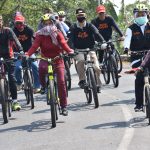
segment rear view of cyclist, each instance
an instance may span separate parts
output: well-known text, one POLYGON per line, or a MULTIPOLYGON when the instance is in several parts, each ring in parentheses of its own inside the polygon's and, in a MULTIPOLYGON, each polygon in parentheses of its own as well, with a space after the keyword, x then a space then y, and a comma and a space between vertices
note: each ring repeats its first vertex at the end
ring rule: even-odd
MULTIPOLYGON (((134 19, 134 23, 128 27, 126 31, 126 35, 124 43, 124 52, 127 53, 128 53, 129 48, 131 51, 140 51, 149 50, 150 48, 150 26, 148 23, 147 13, 148 11, 144 4, 138 4, 134 10, 133 11, 134 19)), ((139 111, 143 110, 143 95, 144 79, 143 74, 142 72, 138 72, 136 76, 135 83, 135 96, 136 100, 135 105, 136 103, 135 111, 139 111)), ((136 55, 138 54, 131 53, 131 62, 132 68, 138 68, 141 64, 141 60, 143 56, 143 54, 136 55)))
MULTIPOLYGON (((103 37, 105 41, 108 41, 112 39, 113 28, 114 30, 115 28, 115 30, 120 36, 120 40, 123 40, 124 38, 124 37, 121 31, 116 23, 112 17, 106 14, 106 9, 104 5, 100 5, 96 8, 96 12, 98 15, 98 17, 97 17, 91 21, 92 25, 93 23, 99 31, 99 32, 103 37)), ((103 59, 103 57, 104 51, 99 51, 99 62, 102 63, 103 59)))
MULTIPOLYGON (((31 55, 40 47, 41 51, 41 56, 44 58, 53 58, 57 56, 64 51, 65 51, 68 53, 73 53, 73 50, 69 48, 69 47, 66 42, 62 33, 58 30, 57 29, 53 22, 52 15, 48 14, 46 14, 42 16, 43 20, 43 23, 45 27, 38 31, 36 35, 35 41, 34 41, 32 46, 29 50, 27 54, 30 56, 31 55)), ((60 99, 60 103, 62 111, 62 115, 66 116, 67 114, 68 116, 67 105, 67 97, 65 81, 64 76, 64 63, 62 58, 60 58, 56 60, 55 59, 53 67, 57 75, 58 91, 58 95, 60 99)), ((42 90, 44 91, 46 87, 46 84, 45 77, 48 72, 48 62, 45 60, 40 60, 39 66, 39 70, 40 80, 42 86, 42 90)))
MULTIPOLYGON (((86 20, 87 17, 85 12, 84 9, 79 8, 79 9, 76 10, 76 13, 77 23, 73 24, 70 28, 70 31, 68 35, 69 37, 69 43, 71 43, 72 47, 77 50, 80 49, 84 49, 88 48, 92 49, 94 47, 95 41, 95 37, 99 40, 97 41, 103 42, 104 40, 100 33, 98 31, 95 26, 90 23, 89 24, 86 20)), ((84 88, 86 83, 85 82, 85 78, 84 61, 84 54, 78 54, 75 58, 77 62, 77 70, 79 77, 79 81, 78 86, 79 84, 80 88, 84 88)), ((101 84, 100 79, 100 70, 99 65, 96 54, 97 53, 93 52, 92 51, 91 56, 94 59, 97 79, 98 87, 98 92, 100 92, 100 88, 101 84)))
POLYGON ((12 30, 10 28, 6 27, 3 26, 3 19, 1 14, 0 16, 0 57, 3 57, 5 59, 10 59, 9 63, 8 61, 6 65, 7 66, 5 66, 8 73, 9 83, 10 89, 12 100, 12 108, 15 112, 15 110, 20 110, 21 108, 21 107, 17 100, 17 90, 16 81, 14 73, 15 65, 12 59, 14 55, 13 54, 13 45, 14 41, 17 47, 18 47, 19 51, 21 51, 23 50, 20 43, 19 42, 16 36, 12 30))

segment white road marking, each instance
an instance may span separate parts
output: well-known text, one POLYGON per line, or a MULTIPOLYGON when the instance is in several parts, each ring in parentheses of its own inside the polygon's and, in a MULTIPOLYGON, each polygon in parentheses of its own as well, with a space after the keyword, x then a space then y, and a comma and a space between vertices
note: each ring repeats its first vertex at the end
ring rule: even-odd
MULTIPOLYGON (((125 118, 126 126, 125 132, 123 137, 117 149, 118 150, 128 150, 128 146, 129 146, 134 134, 134 128, 133 128, 130 126, 132 122, 131 121, 133 117, 127 105, 125 104, 119 104, 119 105, 121 108, 123 112, 125 118)), ((115 96, 107 93, 107 96, 110 96, 111 98, 113 97, 115 99, 119 99, 115 96)))

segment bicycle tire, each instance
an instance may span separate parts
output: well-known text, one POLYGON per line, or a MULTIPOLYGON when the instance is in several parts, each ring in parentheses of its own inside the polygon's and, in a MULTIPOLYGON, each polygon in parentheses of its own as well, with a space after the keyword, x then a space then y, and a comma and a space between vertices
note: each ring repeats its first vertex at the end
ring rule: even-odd
POLYGON ((87 85, 84 89, 84 92, 86 96, 87 102, 89 105, 92 101, 92 92, 90 88, 90 82, 89 84, 90 79, 88 78, 90 78, 87 70, 86 75, 87 79, 86 80, 87 85))
POLYGON ((122 66, 122 60, 120 55, 118 51, 116 49, 115 52, 115 57, 117 64, 118 73, 120 73, 122 70, 122 68, 123 64, 122 66))
POLYGON ((0 94, 1 100, 0 98, 2 107, 2 112, 4 123, 4 124, 8 123, 8 119, 7 110, 7 103, 5 93, 5 79, 0 79, 0 94))
POLYGON ((67 89, 70 90, 71 90, 71 75, 69 65, 67 61, 63 63, 65 63, 65 75, 67 83, 67 89))
POLYGON ((109 65, 107 57, 106 60, 103 61, 102 69, 102 73, 104 78, 105 83, 108 84, 110 83, 110 70, 109 65))
POLYGON ((99 106, 98 95, 97 91, 97 87, 95 73, 93 68, 89 68, 88 70, 89 74, 89 78, 91 83, 91 87, 93 95, 94 102, 95 104, 95 108, 98 108, 99 106))
POLYGON ((50 104, 51 118, 52 126, 53 128, 56 127, 56 107, 55 100, 54 85, 54 81, 53 80, 49 80, 48 91, 47 90, 48 96, 47 97, 50 104))
POLYGON ((5 86, 4 84, 5 88, 5 91, 7 104, 8 114, 9 117, 11 117, 12 107, 10 97, 10 93, 9 84, 7 80, 5 80, 5 86))
POLYGON ((26 70, 24 78, 24 82, 26 85, 26 87, 24 89, 27 102, 28 105, 31 101, 31 109, 35 108, 34 107, 34 103, 33 92, 33 85, 32 78, 30 70, 26 70))
POLYGON ((114 56, 112 54, 109 61, 109 63, 111 70, 111 74, 113 82, 115 88, 118 87, 119 83, 119 79, 118 74, 117 64, 114 56))
POLYGON ((149 123, 150 126, 150 90, 149 86, 146 86, 145 89, 145 96, 146 110, 146 115, 148 119, 149 123))

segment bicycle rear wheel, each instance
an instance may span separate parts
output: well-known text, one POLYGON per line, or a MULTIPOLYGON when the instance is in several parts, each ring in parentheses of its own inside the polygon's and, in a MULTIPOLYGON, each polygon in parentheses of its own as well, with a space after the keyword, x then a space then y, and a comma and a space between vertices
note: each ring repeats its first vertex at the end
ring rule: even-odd
POLYGON ((55 95, 54 90, 55 92, 54 85, 54 81, 53 80, 49 80, 48 90, 47 93, 47 98, 49 99, 47 99, 50 105, 51 117, 52 126, 53 128, 56 127, 56 123, 57 115, 56 110, 55 95))
POLYGON ((95 104, 95 108, 98 108, 99 106, 98 95, 97 91, 97 87, 95 73, 93 68, 89 68, 88 70, 89 74, 89 78, 91 83, 91 87, 93 95, 94 102, 95 104))
POLYGON ((5 91, 6 93, 5 88, 5 79, 1 79, 0 82, 0 99, 2 107, 2 111, 4 123, 8 123, 8 114, 7 113, 8 101, 6 101, 6 98, 5 91))
POLYGON ((119 53, 116 49, 115 52, 115 57, 117 64, 118 73, 120 73, 122 70, 122 61, 119 53))
POLYGON ((148 119, 149 123, 150 126, 150 87, 148 86, 146 86, 145 89, 145 97, 146 111, 146 115, 148 119))
POLYGON ((24 77, 24 82, 25 86, 24 84, 24 90, 27 102, 28 105, 31 101, 31 109, 35 108, 34 107, 34 103, 33 92, 33 85, 32 78, 30 70, 26 70, 24 74, 25 74, 24 77))
POLYGON ((119 83, 119 79, 118 75, 117 64, 115 59, 114 56, 111 56, 110 59, 109 64, 110 62, 111 73, 114 86, 114 87, 118 87, 119 83))

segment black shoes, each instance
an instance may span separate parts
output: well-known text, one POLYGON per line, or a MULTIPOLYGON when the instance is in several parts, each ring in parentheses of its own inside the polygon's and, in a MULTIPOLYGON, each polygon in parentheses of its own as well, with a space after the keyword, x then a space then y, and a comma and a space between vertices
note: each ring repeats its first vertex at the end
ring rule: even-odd
POLYGON ((81 89, 84 89, 86 85, 86 84, 85 80, 81 80, 81 82, 80 80, 78 84, 81 89))
POLYGON ((101 93, 101 87, 99 86, 97 86, 97 93, 101 93))
POLYGON ((143 105, 136 105, 134 109, 136 113, 137 112, 143 111, 143 105))

